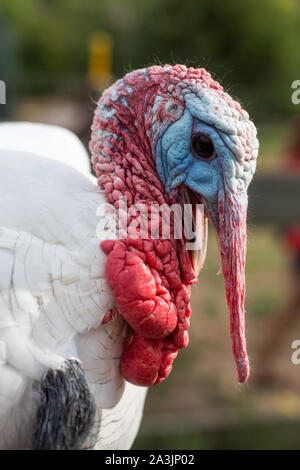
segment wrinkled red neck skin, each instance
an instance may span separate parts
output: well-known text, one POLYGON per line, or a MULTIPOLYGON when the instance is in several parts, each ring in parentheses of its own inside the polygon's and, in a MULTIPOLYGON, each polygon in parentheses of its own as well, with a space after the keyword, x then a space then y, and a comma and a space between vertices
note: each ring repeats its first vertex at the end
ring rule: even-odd
MULTIPOLYGON (((189 318, 191 313, 190 304, 190 285, 183 282, 183 275, 179 265, 177 241, 165 239, 152 240, 128 238, 124 240, 114 241, 109 240, 102 242, 101 246, 108 256, 106 266, 107 281, 113 291, 119 311, 131 327, 133 331, 131 341, 123 355, 121 369, 124 378, 134 384, 144 386, 150 386, 160 382, 168 376, 172 368, 173 361, 177 355, 178 349, 186 347, 188 343, 189 318)), ((189 282, 194 282, 195 278, 194 273, 190 269, 190 261, 186 265, 186 271, 192 275, 189 282)))
POLYGON ((191 313, 190 304, 190 284, 195 282, 196 278, 183 240, 167 239, 161 238, 150 240, 144 232, 141 238, 135 239, 129 237, 118 241, 108 240, 101 243, 101 247, 107 255, 106 270, 107 281, 114 294, 117 306, 121 314, 133 330, 131 341, 123 355, 121 363, 121 371, 124 378, 134 384, 144 386, 150 386, 160 382, 168 376, 172 368, 173 361, 177 355, 178 349, 186 347, 188 343, 189 318, 191 313))
POLYGON ((230 320, 230 331, 233 353, 237 369, 237 378, 239 382, 245 382, 249 375, 249 363, 246 349, 244 304, 245 298, 245 270, 246 248, 246 227, 247 205, 247 196, 246 192, 234 194, 229 190, 220 190, 218 203, 219 227, 219 241, 222 265, 222 269, 224 277, 226 296, 229 310, 230 320))
MULTIPOLYGON (((133 330, 132 337, 121 361, 121 372, 125 379, 134 384, 144 386, 151 386, 165 379, 171 371, 173 361, 177 354, 178 349, 188 346, 189 317, 191 313, 190 304, 190 285, 197 281, 186 249, 184 240, 164 239, 160 233, 159 239, 149 240, 146 233, 141 233, 141 239, 135 240, 130 237, 123 240, 102 242, 101 247, 108 256, 106 266, 107 281, 114 294, 119 311, 133 330)), ((177 191, 167 195, 157 173, 152 151, 155 146, 157 136, 154 129, 165 128, 178 118, 168 114, 164 108, 167 101, 162 103, 156 114, 161 122, 159 126, 153 126, 151 110, 161 82, 160 67, 153 67, 147 77, 140 72, 132 73, 123 79, 113 93, 109 88, 100 100, 102 110, 95 116, 92 128, 92 139, 90 144, 93 166, 98 178, 98 184, 105 192, 106 200, 118 209, 120 205, 120 198, 126 195, 128 207, 138 202, 149 206, 154 203, 171 205, 179 200, 177 191), (126 87, 134 88, 134 93, 127 94, 126 87), (127 106, 122 102, 121 97, 126 97, 127 106)), ((181 71, 174 68, 174 76, 181 71)), ((184 105, 177 99, 178 106, 184 105)))

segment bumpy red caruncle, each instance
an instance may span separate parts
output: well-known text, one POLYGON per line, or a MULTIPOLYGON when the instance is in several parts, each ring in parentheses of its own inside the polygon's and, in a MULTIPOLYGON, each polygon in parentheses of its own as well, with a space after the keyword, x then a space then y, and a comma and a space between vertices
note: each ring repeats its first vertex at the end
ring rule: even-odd
MULTIPOLYGON (((170 205, 180 200, 178 191, 167 194, 157 174, 155 159, 155 148, 158 139, 171 123, 177 120, 184 110, 184 102, 181 93, 181 86, 184 80, 188 80, 192 85, 198 83, 215 89, 223 93, 222 88, 204 69, 195 69, 178 66, 152 67, 130 73, 103 93, 97 108, 92 128, 91 150, 93 166, 98 178, 98 184, 105 192, 107 201, 119 209, 121 196, 126 196, 128 207, 141 202, 149 207, 154 203, 170 205), (161 98, 157 109, 153 112, 154 101, 157 96, 161 98)), ((100 246, 108 254, 106 268, 107 280, 115 296, 117 306, 121 314, 133 330, 132 338, 122 358, 121 369, 124 378, 137 385, 150 386, 164 380, 171 371, 173 361, 179 348, 187 347, 190 311, 190 284, 196 283, 196 279, 189 256, 186 251, 184 238, 180 240, 164 239, 160 233, 159 239, 152 240, 141 231, 139 240, 128 238, 116 241, 104 241, 100 246)))
POLYGON ((123 376, 131 382, 140 385, 149 386, 161 381, 169 374, 178 349, 187 346, 190 311, 190 288, 181 282, 177 256, 171 240, 133 240, 129 238, 121 241, 108 241, 102 242, 102 248, 108 255, 106 269, 108 282, 112 289, 120 312, 133 330, 133 337, 123 357, 121 366, 123 376))

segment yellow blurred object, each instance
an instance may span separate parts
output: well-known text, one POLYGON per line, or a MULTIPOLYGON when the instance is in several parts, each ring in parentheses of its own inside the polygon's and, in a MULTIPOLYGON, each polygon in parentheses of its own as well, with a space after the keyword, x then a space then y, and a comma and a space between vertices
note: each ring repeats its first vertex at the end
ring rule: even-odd
POLYGON ((297 394, 290 391, 285 391, 287 392, 280 393, 274 398, 273 403, 275 410, 286 417, 291 418, 299 416, 300 412, 300 398, 297 394))
POLYGON ((102 91, 111 81, 112 71, 113 38, 109 33, 102 31, 97 31, 92 34, 89 44, 89 71, 88 75, 90 84, 94 89, 102 91))

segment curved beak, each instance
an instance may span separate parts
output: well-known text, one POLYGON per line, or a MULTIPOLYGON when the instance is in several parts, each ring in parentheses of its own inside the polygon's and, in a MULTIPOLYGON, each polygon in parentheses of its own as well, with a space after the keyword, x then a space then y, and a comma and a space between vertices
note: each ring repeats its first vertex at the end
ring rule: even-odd
POLYGON ((182 190, 184 205, 184 220, 185 234, 190 241, 185 243, 185 247, 189 254, 194 274, 197 278, 204 264, 207 250, 208 230, 208 220, 205 211, 205 207, 203 203, 202 198, 187 187, 183 186, 182 190))

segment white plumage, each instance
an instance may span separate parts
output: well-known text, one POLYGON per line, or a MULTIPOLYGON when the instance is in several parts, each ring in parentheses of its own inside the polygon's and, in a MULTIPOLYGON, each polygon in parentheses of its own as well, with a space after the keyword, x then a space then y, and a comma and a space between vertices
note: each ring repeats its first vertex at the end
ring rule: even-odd
POLYGON ((128 332, 126 323, 120 317, 104 325, 100 324, 106 312, 114 306, 114 299, 105 279, 105 254, 98 248, 101 240, 115 238, 114 228, 110 217, 98 207, 105 206, 105 198, 95 179, 89 172, 89 158, 80 141, 69 131, 53 126, 23 123, 15 124, 0 124, 0 448, 29 448, 38 400, 36 386, 48 368, 59 368, 65 359, 78 358, 85 369, 97 406, 97 417, 95 428, 87 446, 102 449, 125 449, 131 447, 140 423, 146 389, 125 382, 119 372, 119 365, 128 332))
POLYGON ((58 126, 44 124, 24 122, 5 122, 0 124, 0 148, 8 150, 16 150, 34 153, 40 156, 52 159, 66 164, 87 175, 91 173, 91 168, 89 159, 86 151, 83 145, 77 136, 69 130, 58 126))

